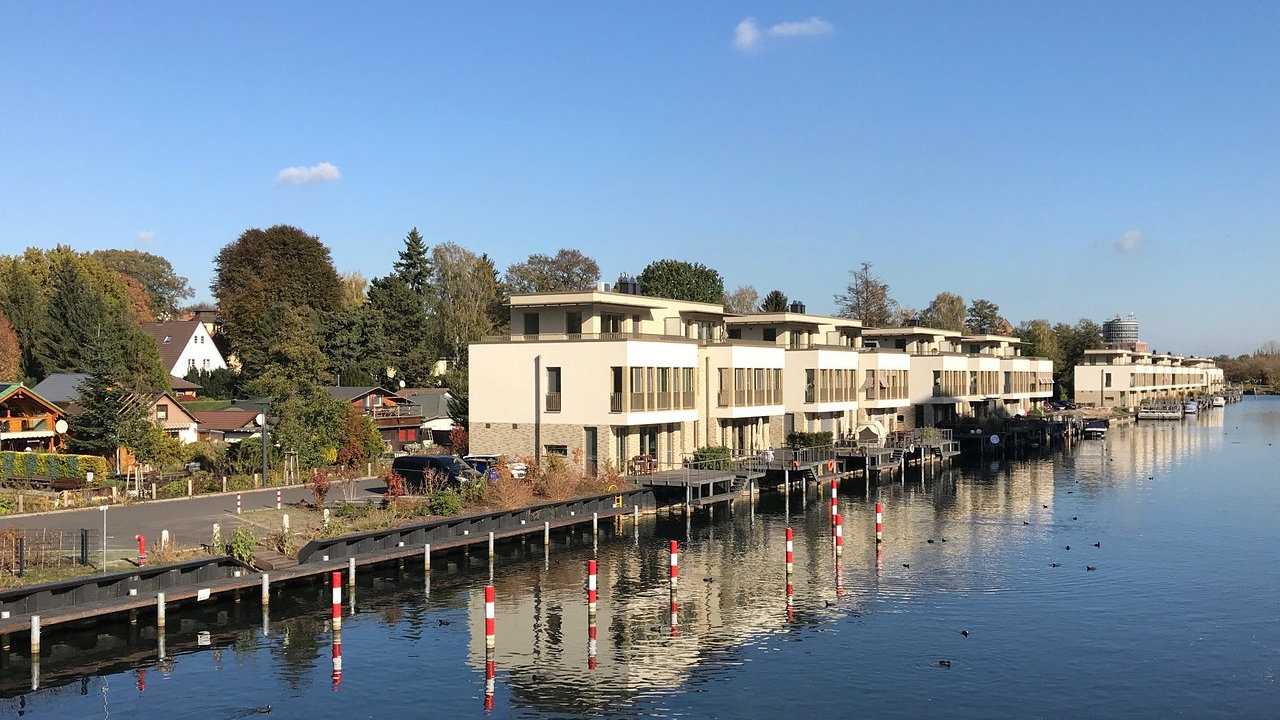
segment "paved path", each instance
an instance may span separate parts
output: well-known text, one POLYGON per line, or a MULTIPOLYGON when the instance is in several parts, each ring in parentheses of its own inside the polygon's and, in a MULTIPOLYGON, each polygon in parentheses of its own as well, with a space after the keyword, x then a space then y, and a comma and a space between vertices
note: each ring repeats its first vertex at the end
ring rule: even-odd
MULTIPOLYGON (((149 547, 159 542, 161 531, 167 529, 173 541, 184 546, 194 546, 209 542, 214 522, 221 523, 225 538, 238 525, 238 519, 235 513, 236 494, 230 493, 176 500, 147 502, 111 507, 107 513, 107 545, 109 550, 130 550, 136 555, 135 535, 142 534, 147 538, 149 547)), ((96 508, 0 519, 0 528, 46 528, 78 531, 82 527, 101 532, 103 520, 102 511, 96 508)), ((275 487, 242 492, 242 508, 245 512, 275 507, 275 487)), ((356 490, 355 499, 380 497, 386 485, 379 477, 351 481, 356 490)), ((282 489, 282 500, 286 504, 312 499, 310 488, 303 486, 282 489)), ((330 500, 345 497, 340 483, 335 482, 329 493, 330 500)))

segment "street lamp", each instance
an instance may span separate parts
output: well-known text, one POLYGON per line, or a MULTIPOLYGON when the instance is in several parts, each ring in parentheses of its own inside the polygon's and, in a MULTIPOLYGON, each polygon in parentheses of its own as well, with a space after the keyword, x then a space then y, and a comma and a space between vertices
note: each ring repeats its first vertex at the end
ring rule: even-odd
POLYGON ((107 517, 108 505, 101 505, 100 509, 102 513, 103 524, 102 535, 102 572, 106 572, 107 566, 107 517))

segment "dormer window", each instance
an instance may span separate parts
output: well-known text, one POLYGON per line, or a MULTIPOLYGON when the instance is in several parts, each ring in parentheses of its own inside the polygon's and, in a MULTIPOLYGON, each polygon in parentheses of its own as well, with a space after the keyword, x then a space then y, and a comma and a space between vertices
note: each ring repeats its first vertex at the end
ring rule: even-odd
POLYGON ((165 336, 162 341, 162 344, 166 344, 166 345, 170 343, 172 338, 169 336, 165 336))

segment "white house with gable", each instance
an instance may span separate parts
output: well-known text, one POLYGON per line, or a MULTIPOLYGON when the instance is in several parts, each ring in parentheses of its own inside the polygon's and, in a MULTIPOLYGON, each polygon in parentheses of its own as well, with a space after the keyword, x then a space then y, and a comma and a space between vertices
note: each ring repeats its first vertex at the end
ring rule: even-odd
POLYGON ((184 377, 192 370, 210 371, 227 368, 227 364, 210 335, 205 324, 197 320, 171 321, 141 324, 141 329, 155 340, 162 362, 171 375, 180 378, 184 377))

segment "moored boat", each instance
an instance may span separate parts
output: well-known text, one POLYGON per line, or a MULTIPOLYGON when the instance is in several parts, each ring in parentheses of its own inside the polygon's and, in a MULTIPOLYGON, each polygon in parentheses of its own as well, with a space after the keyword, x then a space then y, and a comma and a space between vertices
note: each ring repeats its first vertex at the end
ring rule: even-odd
POLYGON ((1086 421, 1083 428, 1083 433, 1086 438, 1101 438, 1105 436, 1109 424, 1106 419, 1096 419, 1086 421))
POLYGON ((1226 404, 1226 400, 1224 396, 1219 395, 1213 397, 1212 402, 1212 407, 1224 407, 1226 404))
POLYGON ((1199 405, 1197 401, 1193 400, 1187 400, 1182 407, 1185 414, 1194 414, 1198 413, 1199 405))

